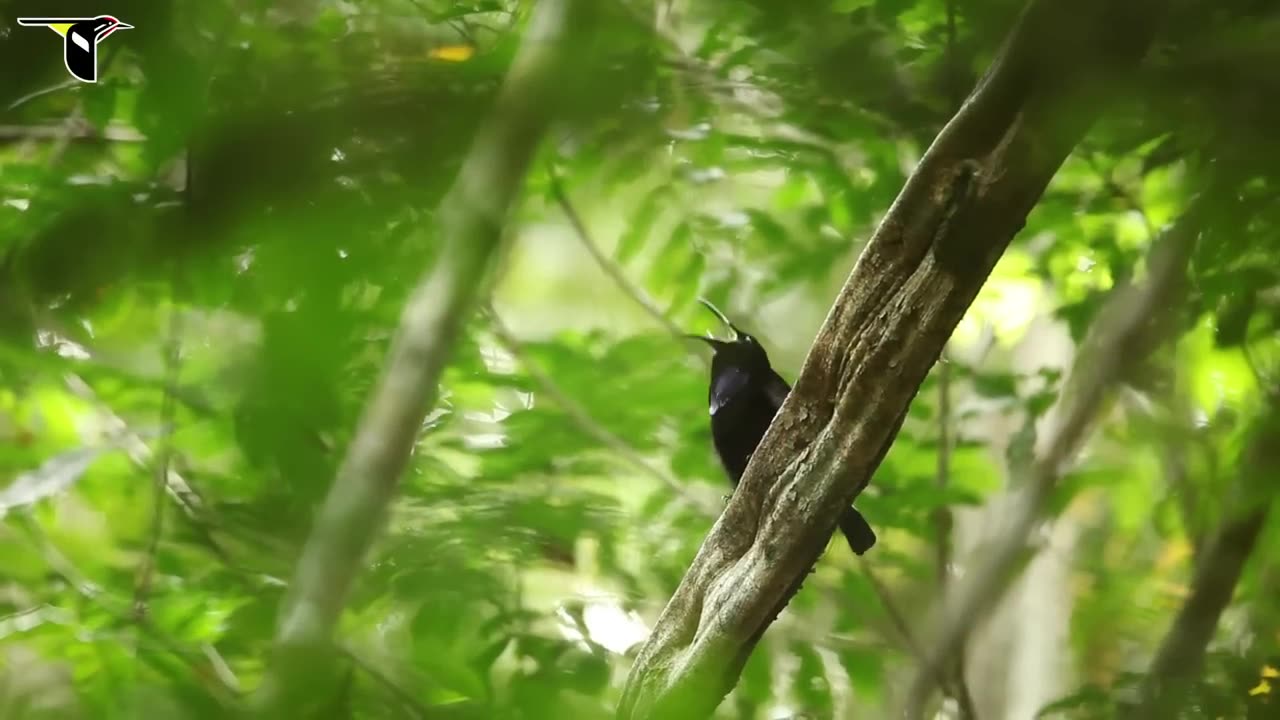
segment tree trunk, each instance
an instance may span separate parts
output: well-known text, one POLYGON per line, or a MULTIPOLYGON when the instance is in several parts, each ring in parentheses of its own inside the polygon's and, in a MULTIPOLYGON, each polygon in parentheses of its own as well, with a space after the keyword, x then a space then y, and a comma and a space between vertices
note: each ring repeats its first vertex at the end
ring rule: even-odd
POLYGON ((621 719, 707 717, 732 687, 760 636, 789 601, 828 542, 839 515, 867 483, 895 437, 909 405, 954 328, 1067 154, 1085 131, 1104 98, 1144 55, 1164 3, 1158 0, 1117 3, 1106 0, 1033 0, 984 79, 930 148, 868 244, 814 342, 794 388, 763 441, 719 521, 715 524, 636 660, 617 711, 621 719))

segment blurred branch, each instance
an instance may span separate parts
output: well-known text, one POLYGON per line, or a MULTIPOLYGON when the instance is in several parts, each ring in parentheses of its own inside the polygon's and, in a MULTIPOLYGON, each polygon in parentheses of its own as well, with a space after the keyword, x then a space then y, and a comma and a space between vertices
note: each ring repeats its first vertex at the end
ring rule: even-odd
MULTIPOLYGON (((938 405, 937 450, 935 480, 935 486, 944 494, 950 481, 951 430, 950 366, 945 357, 938 365, 938 405)), ((935 531, 935 579, 940 595, 945 594, 951 561, 951 534, 953 518, 949 507, 943 506, 937 510, 934 517, 935 531)))
POLYGON ((121 441, 116 438, 112 438, 96 446, 75 447, 45 458, 39 467, 18 473, 0 490, 0 518, 14 510, 27 507, 65 491, 76 483, 99 457, 114 450, 121 441))
POLYGON ((1188 447, 1195 437, 1190 426, 1193 413, 1185 400, 1176 382, 1170 382, 1163 395, 1169 424, 1159 435, 1159 458, 1161 471, 1169 492, 1175 496, 1182 525, 1192 548, 1193 557, 1200 557, 1204 548, 1205 530, 1199 516, 1202 499, 1200 490, 1190 478, 1188 467, 1188 447))
MULTIPOLYGON (((198 679, 199 683, 224 710, 229 712, 238 707, 241 698, 239 681, 215 647, 207 643, 201 643, 198 651, 184 647, 168 637, 144 618, 139 620, 132 612, 129 603, 115 597, 84 574, 62 553, 48 537, 39 522, 29 514, 18 514, 16 526, 24 530, 53 575, 100 611, 109 616, 122 627, 134 626, 155 645, 146 652, 137 653, 138 657, 153 665, 158 665, 163 657, 153 649, 157 647, 184 664, 189 676, 198 679), (206 672, 193 657, 198 657, 212 665, 214 672, 206 672)), ((158 671, 168 676, 172 669, 160 667, 158 671)), ((93 632, 86 627, 82 632, 93 638, 93 632)))
MULTIPOLYGON (((910 622, 895 601, 892 594, 865 557, 859 557, 858 561, 864 575, 897 633, 916 662, 925 662, 924 649, 912 629, 910 622)), ((937 486, 945 490, 950 472, 950 393, 950 369, 944 360, 938 367, 938 453, 937 486)), ((954 671, 938 670, 937 683, 960 705, 960 716, 967 720, 973 720, 978 716, 965 681, 963 660, 965 648, 961 647, 954 663, 954 671)), ((940 596, 946 592, 947 574, 951 564, 951 512, 943 508, 934 516, 937 532, 936 580, 940 596)))
MULTIPOLYGON (((175 398, 167 390, 162 394, 160 413, 161 436, 159 456, 153 469, 153 504, 147 551, 141 563, 135 583, 133 611, 138 620, 144 619, 148 612, 147 604, 152 585, 157 555, 163 531, 164 517, 173 449, 172 441, 175 418, 175 398)), ((179 380, 181 361, 181 337, 182 331, 181 312, 171 304, 169 308, 168 349, 165 362, 167 387, 177 387, 179 380)))
POLYGON ((296 716, 311 698, 313 678, 310 671, 332 657, 331 638, 351 588, 396 491, 426 414, 436 400, 439 379, 463 324, 468 320, 490 265, 500 251, 504 222, 523 184, 529 164, 550 123, 553 108, 573 70, 588 63, 569 63, 566 53, 580 48, 580 27, 590 4, 579 0, 548 0, 538 3, 492 112, 478 131, 453 187, 441 202, 436 217, 441 250, 406 304, 385 366, 301 554, 277 626, 273 652, 253 704, 267 717, 296 716))
MULTIPOLYGON (((262 592, 264 575, 248 572, 234 561, 213 535, 207 508, 194 487, 166 461, 156 460, 154 452, 144 439, 153 433, 142 434, 132 429, 101 400, 87 383, 77 376, 68 374, 66 384, 72 394, 94 404, 117 445, 126 451, 132 462, 140 468, 164 468, 167 494, 184 513, 202 540, 230 572, 230 577, 240 584, 247 593, 262 592)), ((47 560, 59 576, 87 598, 98 598, 102 591, 77 572, 46 539, 41 542, 47 560)), ((240 683, 233 670, 212 645, 204 644, 201 649, 212 671, 229 691, 237 695, 240 691, 240 683)), ((357 666, 368 673, 399 697, 402 702, 410 702, 412 698, 347 649, 343 648, 357 666)), ((146 624, 146 615, 140 612, 136 591, 131 613, 111 611, 125 621, 135 623, 153 636, 156 631, 146 624)), ((178 399, 171 391, 178 381, 173 365, 166 374, 170 379, 160 389, 165 391, 170 401, 178 399)), ((162 430, 173 427, 173 415, 162 413, 166 418, 162 430)), ((418 717, 427 717, 428 713, 419 705, 415 705, 418 717)), ((154 549, 149 558, 154 563, 154 549)))
MULTIPOLYGON (((950 365, 947 361, 944 347, 938 370, 938 441, 936 477, 936 486, 944 492, 949 482, 950 446, 950 365)), ((946 24, 946 48, 944 64, 946 75, 946 89, 951 113, 958 111, 963 101, 963 90, 956 46, 958 30, 957 13, 957 0, 945 0, 946 24)), ((951 537, 953 518, 949 508, 944 506, 938 509, 934 518, 936 536, 935 559, 935 576, 939 596, 945 595, 951 556, 951 537)), ((962 684, 964 680, 962 671, 958 676, 962 684)), ((960 648, 958 655, 963 656, 964 649, 960 648)))
POLYGON ((56 92, 60 90, 76 87, 81 82, 73 78, 47 87, 37 89, 16 99, 7 106, 6 110, 12 111, 25 104, 44 95, 56 92))
POLYGON ((145 142, 147 138, 132 127, 115 124, 100 129, 93 126, 78 115, 73 115, 60 125, 37 125, 33 126, 11 125, 0 125, 0 141, 49 140, 63 141, 78 140, 124 142, 145 142))
POLYGON ((586 228, 575 208, 570 202, 557 173, 553 168, 549 167, 548 171, 551 193, 572 225, 579 240, 598 265, 615 283, 620 289, 669 333, 685 344, 682 338, 684 331, 672 322, 648 295, 645 291, 632 282, 615 262, 605 255, 586 228))
POLYGON ((519 362, 529 376, 553 402, 563 410, 573 424, 639 470, 653 477, 671 490, 676 497, 708 517, 715 518, 719 512, 718 508, 694 495, 673 476, 650 462, 624 440, 597 422, 588 411, 561 389, 550 376, 534 362, 520 342, 510 331, 492 308, 485 308, 491 320, 492 330, 499 341, 519 362))
MULTIPOLYGON (((264 579, 277 582, 260 573, 250 573, 236 563, 213 535, 216 520, 209 517, 209 509, 194 487, 165 459, 156 459, 157 454, 146 441, 151 437, 166 435, 173 422, 172 414, 162 413, 167 419, 159 431, 133 429, 104 402, 81 377, 67 372, 65 383, 71 394, 92 404, 109 436, 107 448, 84 448, 76 451, 75 456, 91 461, 107 449, 121 448, 137 468, 163 471, 165 493, 182 511, 201 540, 232 574, 248 593, 262 592, 264 579)), ((54 573, 83 596, 99 603, 123 625, 134 624, 146 637, 159 641, 168 651, 185 656, 193 655, 192 651, 178 648, 175 642, 160 636, 158 630, 148 623, 146 612, 140 612, 140 603, 149 594, 150 580, 146 581, 148 590, 140 595, 137 586, 131 606, 121 599, 106 598, 105 591, 79 572, 44 535, 39 525, 32 522, 32 536, 54 573)), ((206 643, 200 646, 200 652, 208 663, 208 668, 230 695, 239 696, 241 686, 232 668, 213 646, 206 643)), ((154 572, 156 527, 153 523, 146 563, 138 574, 154 572)), ((12 509, 9 503, 0 500, 0 514, 12 509)), ((16 491, 22 490, 15 481, 5 490, 16 491)), ((196 668, 195 675, 202 677, 209 674, 196 668)), ((44 496, 32 495, 31 503, 44 496)), ((177 398, 170 393, 170 402, 177 398)))
POLYGON ((1082 153, 1081 155, 1093 171, 1101 178, 1104 188, 1116 199, 1121 201, 1128 210, 1138 215, 1142 221, 1149 238, 1155 238, 1159 233, 1140 199, 1116 179, 1113 171, 1102 168, 1096 156, 1091 153, 1082 153))
MULTIPOLYGON (((950 468, 952 445, 951 366, 944 346, 938 366, 938 443, 935 485, 943 495, 950 483, 950 468)), ((935 560, 936 597, 945 597, 948 591, 953 548, 954 513, 949 505, 939 506, 934 518, 936 535, 935 560)), ((963 101, 963 75, 959 64, 957 43, 958 29, 958 0, 946 0, 946 32, 947 40, 945 66, 946 70, 948 98, 952 113, 958 111, 963 101)), ((965 667, 966 646, 962 642, 938 679, 940 685, 957 703, 961 720, 976 720, 977 714, 968 686, 965 667)), ((916 657, 919 662, 926 661, 922 650, 916 649, 916 657)))
POLYGON ((349 647, 341 646, 338 651, 349 660, 353 665, 385 688, 413 717, 421 719, 433 717, 431 710, 420 701, 413 693, 405 689, 375 666, 356 653, 349 647))
MULTIPOLYGON (((951 368, 944 351, 942 359, 938 366, 938 443, 935 485, 944 495, 950 482, 950 466, 952 445, 951 368)), ((965 649, 963 641, 939 670, 939 684, 958 704, 961 720, 977 720, 976 709, 968 687, 965 669, 965 649)), ((942 598, 949 592, 952 549, 953 512, 949 506, 941 506, 934 514, 935 536, 935 570, 936 596, 942 598)), ((922 650, 916 649, 917 662, 928 662, 922 650)), ((952 14, 952 30, 954 30, 954 18, 952 14)), ((953 3, 949 2, 949 8, 953 9, 953 3)))
MULTIPOLYGON (((838 146, 815 132, 781 120, 782 98, 774 91, 746 79, 729 79, 725 70, 714 63, 691 54, 685 50, 676 34, 669 27, 670 19, 648 17, 630 3, 625 2, 621 4, 630 19, 652 34, 669 52, 663 62, 684 75, 688 86, 709 92, 727 108, 757 120, 776 124, 765 132, 799 146, 826 154, 839 164, 838 146), (744 99, 743 94, 752 99, 744 99)), ((868 118, 875 122, 876 116, 872 115, 868 118)))
MULTIPOLYGON (((98 397, 90 385, 77 375, 67 373, 65 381, 68 390, 75 396, 93 403, 103 418, 103 424, 116 436, 132 462, 139 468, 155 468, 154 452, 143 437, 150 436, 132 428, 98 397)), ((208 507, 194 487, 177 471, 167 467, 165 471, 165 484, 168 494, 185 514, 212 552, 230 567, 235 567, 227 554, 212 533, 208 507)), ((176 397, 169 393, 170 398, 176 397)))
MULTIPOLYGON (((889 449, 923 380, 1013 236, 1019 231, 1053 175, 1115 88, 1116 79, 1135 67, 1146 51, 1164 3, 1160 0, 1118 4, 1102 0, 1032 0, 982 82, 927 151, 867 245, 818 334, 793 389, 753 457, 744 476, 633 663, 617 712, 619 719, 707 717, 734 686, 758 640, 796 592, 829 541, 839 515, 864 488, 889 449)), ((930 689, 936 682, 935 662, 928 673, 930 689)), ((953 656, 957 644, 951 642, 942 657, 953 656)))
MULTIPOLYGON (((913 657, 919 662, 923 662, 925 658, 924 650, 911 628, 908 620, 897 604, 887 586, 882 582, 865 557, 858 557, 859 562, 867 579, 899 636, 913 657)), ((977 716, 963 676, 948 676, 940 669, 937 681, 959 704, 963 718, 974 720, 977 716)))
POLYGON ((949 104, 952 112, 958 110, 964 98, 964 86, 962 69, 958 57, 957 39, 958 33, 958 15, 957 0, 946 0, 946 35, 947 39, 945 64, 947 75, 947 87, 949 104))
MULTIPOLYGON (((73 139, 72 134, 79 128, 85 125, 84 101, 78 98, 72 110, 64 120, 62 124, 62 133, 56 138, 47 160, 47 167, 52 168, 58 165, 73 139)), ((113 44, 101 58, 100 71, 104 73, 112 66, 124 45, 120 44, 113 44)))
POLYGON ((151 377, 146 373, 132 367, 133 362, 122 355, 95 347, 93 338, 78 326, 65 322, 46 308, 30 313, 31 324, 35 326, 37 335, 48 337, 47 345, 55 349, 68 342, 81 352, 70 358, 56 352, 37 352, 0 345, 0 360, 44 368, 80 378, 82 386, 91 396, 90 384, 94 379, 109 378, 131 389, 157 390, 171 395, 189 410, 204 417, 220 417, 221 410, 195 385, 179 386, 170 384, 162 377, 151 377))
MULTIPOLYGON (((862 567, 864 574, 885 610, 891 622, 901 639, 912 655, 918 658, 923 658, 923 652, 921 646, 915 637, 903 612, 899 609, 888 588, 878 576, 864 557, 859 557, 858 560, 862 567)), ((939 682, 945 684, 945 679, 940 678, 939 682)))
POLYGON ((1271 371, 1262 367, 1255 357, 1247 338, 1240 344, 1241 352, 1257 384, 1262 391, 1263 395, 1273 401, 1280 399, 1280 383, 1275 382, 1271 371))
POLYGON ((1012 483, 1017 493, 1006 520, 1005 532, 978 552, 976 566, 942 601, 940 611, 940 630, 908 693, 905 717, 911 720, 923 717, 925 705, 935 686, 935 669, 952 657, 984 612, 1001 597, 1015 575, 1015 569, 1026 548, 1026 539, 1041 520, 1063 470, 1083 441, 1107 391, 1143 360, 1155 346, 1150 337, 1151 322, 1178 305, 1185 290, 1185 268, 1198 237, 1204 203, 1203 198, 1194 201, 1178 222, 1153 244, 1147 259, 1148 277, 1139 285, 1120 286, 1112 292, 1075 361, 1071 373, 1046 421, 1047 430, 1040 439, 1038 452, 1023 474, 1012 483))
POLYGON ((1223 611, 1230 602, 1245 565, 1252 554, 1270 509, 1274 489, 1270 486, 1275 468, 1280 466, 1280 415, 1272 400, 1239 463, 1240 473, 1225 519, 1204 545, 1204 551, 1197 556, 1197 567, 1188 595, 1161 644, 1141 687, 1141 699, 1136 718, 1176 717, 1178 710, 1187 706, 1177 691, 1200 674, 1206 649, 1214 634, 1223 611))

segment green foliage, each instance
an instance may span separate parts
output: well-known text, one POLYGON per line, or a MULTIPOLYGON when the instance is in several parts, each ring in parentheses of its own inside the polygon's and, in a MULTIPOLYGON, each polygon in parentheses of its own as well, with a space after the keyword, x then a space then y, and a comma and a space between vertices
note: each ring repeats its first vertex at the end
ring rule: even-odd
MULTIPOLYGON (((13 27, 1 38, 0 104, 0 555, 0 716, 225 718, 261 680, 285 587, 378 374, 405 299, 436 256, 435 212, 505 72, 526 23, 528 3, 438 1, 239 3, 211 0, 182 7, 127 1, 109 9, 138 28, 104 41, 100 84, 69 84, 49 31, 13 27)), ((1020 5, 1004 1, 961 3, 954 39, 940 0, 662 3, 663 31, 654 35, 648 3, 602 2, 595 46, 573 50, 603 69, 544 149, 510 225, 512 247, 491 288, 493 312, 469 318, 388 520, 347 605, 331 667, 316 679, 317 701, 352 717, 585 718, 610 716, 633 654, 695 554, 728 488, 711 452, 701 351, 647 314, 646 304, 689 333, 706 329, 696 297, 712 297, 767 345, 775 363, 792 381, 838 287, 923 151, 997 50, 1020 5), (547 191, 547 163, 555 164, 590 237, 579 238, 547 191), (583 242, 635 287, 621 290, 583 242)), ((952 340, 945 366, 923 385, 894 447, 857 504, 881 536, 864 566, 836 542, 747 664, 723 717, 889 717, 937 589, 938 518, 953 513, 964 537, 984 537, 991 507, 1030 459, 1074 346, 1094 327, 1108 290, 1137 276, 1154 237, 1209 183, 1226 177, 1240 189, 1210 211, 1189 272, 1189 301, 1170 310, 1171 337, 1115 398, 1055 496, 1055 511, 1074 528, 1069 636, 1057 647, 1068 677, 1046 680, 1059 698, 1042 717, 1107 717, 1123 711, 1186 592, 1201 539, 1223 520, 1255 419, 1270 407, 1280 367, 1276 107, 1274 34, 1280 16, 1245 0, 1179 11, 1137 88, 1093 129, 1053 183, 952 340)), ((1280 582, 1272 517, 1212 643, 1204 674, 1186 690, 1191 717, 1263 717, 1278 691, 1249 694, 1280 645, 1280 582)))

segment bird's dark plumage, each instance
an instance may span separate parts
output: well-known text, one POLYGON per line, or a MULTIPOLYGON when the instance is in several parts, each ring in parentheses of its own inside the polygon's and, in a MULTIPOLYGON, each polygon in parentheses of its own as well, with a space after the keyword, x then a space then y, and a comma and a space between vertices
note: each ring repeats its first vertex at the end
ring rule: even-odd
MULTIPOLYGON (((711 302, 700 301, 734 332, 734 338, 728 341, 702 336, 690 336, 711 345, 713 352, 708 400, 713 440, 717 453, 735 488, 741 478, 749 461, 791 388, 772 368, 766 352, 754 337, 737 329, 711 302)), ((861 556, 875 544, 876 536, 866 521, 856 509, 850 507, 840 517, 839 526, 852 550, 861 556)))

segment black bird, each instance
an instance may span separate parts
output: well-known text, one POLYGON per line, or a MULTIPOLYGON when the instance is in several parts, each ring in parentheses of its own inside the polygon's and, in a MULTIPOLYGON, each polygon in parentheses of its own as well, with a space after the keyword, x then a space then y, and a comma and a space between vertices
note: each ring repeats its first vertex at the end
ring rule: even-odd
MULTIPOLYGON (((766 352, 756 339, 733 325, 722 312, 706 300, 699 298, 700 302, 733 331, 734 337, 729 341, 697 335, 687 336, 705 342, 713 348, 708 400, 713 440, 716 451, 734 487, 738 484, 752 456, 791 388, 772 368, 766 352)), ((857 509, 850 507, 840 517, 839 526, 853 552, 861 556, 875 544, 877 536, 857 509)))

